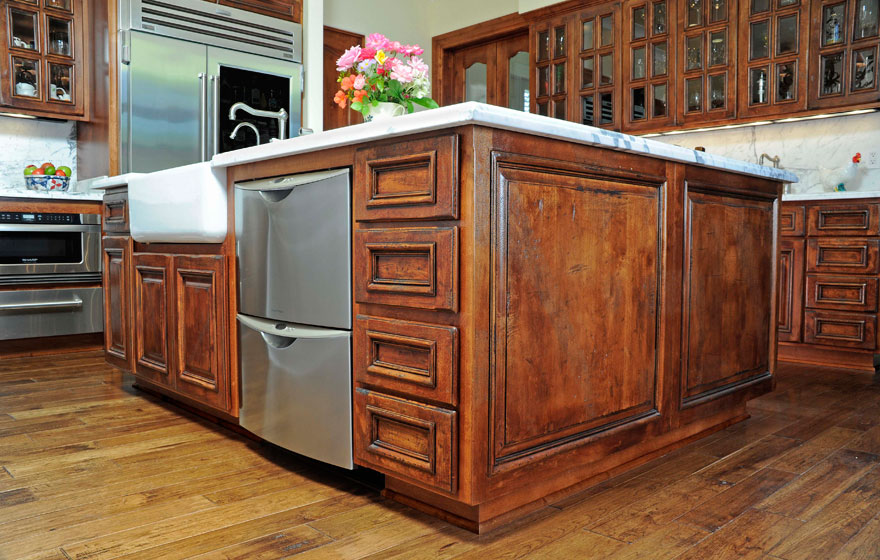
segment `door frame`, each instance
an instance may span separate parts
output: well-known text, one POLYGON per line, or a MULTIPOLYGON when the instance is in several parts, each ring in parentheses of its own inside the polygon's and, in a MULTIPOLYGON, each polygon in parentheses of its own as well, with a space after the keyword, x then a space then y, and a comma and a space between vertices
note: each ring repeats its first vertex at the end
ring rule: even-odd
POLYGON ((432 42, 432 96, 439 105, 449 105, 453 96, 453 61, 455 50, 524 33, 528 33, 529 27, 528 21, 519 13, 513 13, 433 37, 432 42))

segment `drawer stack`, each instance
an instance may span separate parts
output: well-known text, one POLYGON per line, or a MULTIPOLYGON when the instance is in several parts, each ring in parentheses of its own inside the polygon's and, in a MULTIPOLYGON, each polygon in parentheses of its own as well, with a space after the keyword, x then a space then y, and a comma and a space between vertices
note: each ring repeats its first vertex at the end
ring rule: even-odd
POLYGON ((355 462, 435 490, 454 493, 457 486, 457 406, 459 285, 459 207, 458 140, 454 134, 361 149, 356 153, 354 176, 354 293, 356 313, 354 325, 354 448, 355 462))
POLYGON ((858 199, 845 202, 812 202, 783 205, 781 230, 782 234, 780 265, 779 319, 780 359, 851 366, 861 369, 872 369, 873 355, 877 347, 878 280, 880 273, 880 202, 876 199, 858 199), (798 348, 783 343, 801 343, 798 348))

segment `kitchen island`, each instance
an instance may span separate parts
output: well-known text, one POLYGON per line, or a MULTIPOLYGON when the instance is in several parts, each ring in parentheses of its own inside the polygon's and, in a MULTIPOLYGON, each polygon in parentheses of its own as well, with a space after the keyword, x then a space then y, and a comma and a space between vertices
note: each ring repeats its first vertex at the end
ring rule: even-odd
MULTIPOLYGON (((773 389, 776 351, 776 272, 778 207, 783 181, 797 181, 790 173, 562 121, 472 102, 221 154, 212 159, 214 169, 227 169, 228 233, 214 253, 221 259, 235 259, 233 183, 331 169, 352 170, 353 443, 355 464, 386 473, 385 495, 475 531, 484 531, 745 418, 747 400, 773 389)), ((167 302, 170 328, 159 336, 135 335, 139 345, 160 341, 149 353, 135 348, 134 367, 159 363, 166 373, 138 378, 158 391, 196 360, 197 349, 210 347, 211 359, 202 359, 198 375, 204 395, 223 393, 222 417, 234 420, 238 410, 237 289, 235 264, 217 262, 208 321, 198 320, 193 307, 167 302), (230 339, 224 346, 205 345, 201 332, 230 339), (190 343, 169 353, 174 336, 189 337, 190 343), (213 372, 230 377, 212 386, 213 372), (225 292, 229 302, 214 301, 225 292)), ((172 300, 186 285, 178 278, 160 292, 150 244, 134 243, 135 283, 149 272, 157 302, 172 300)), ((135 330, 157 314, 134 313, 135 330)), ((182 246, 159 245, 154 250, 172 252, 182 246)))

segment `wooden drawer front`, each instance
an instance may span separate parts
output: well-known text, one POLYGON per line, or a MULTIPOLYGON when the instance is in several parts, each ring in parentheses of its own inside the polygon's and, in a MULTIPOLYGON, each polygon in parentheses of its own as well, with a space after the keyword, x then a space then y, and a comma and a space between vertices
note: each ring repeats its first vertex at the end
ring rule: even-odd
POLYGON ((877 312, 878 282, 878 277, 865 277, 808 275, 806 283, 807 298, 806 303, 807 307, 846 311, 877 312))
POLYGON ((804 231, 805 210, 804 206, 793 206, 783 205, 780 211, 780 222, 779 231, 782 236, 804 236, 804 231))
POLYGON ((439 137, 405 142, 359 150, 355 159, 355 220, 360 221, 401 221, 425 219, 458 219, 458 194, 457 135, 448 135, 439 137))
POLYGON ((456 412, 386 396, 359 387, 355 393, 354 413, 355 421, 354 451, 356 463, 386 473, 405 477, 425 485, 448 492, 454 492, 456 487, 456 412))
POLYGON ((399 320, 389 320, 358 315, 355 325, 354 340, 354 354, 360 362, 356 364, 354 373, 356 382, 382 389, 452 405, 456 405, 457 339, 457 329, 399 320))
POLYGON ((876 345, 876 315, 870 314, 844 313, 806 310, 805 315, 804 342, 809 343, 867 349, 874 349, 876 345))
POLYGON ((880 211, 878 211, 878 204, 860 203, 856 204, 845 204, 830 206, 812 206, 807 209, 808 234, 819 236, 874 236, 880 234, 880 211))
POLYGON ((104 231, 106 232, 125 233, 129 232, 129 224, 128 197, 127 193, 117 193, 113 194, 105 194, 103 201, 103 215, 102 219, 104 231))
POLYGON ((458 254, 457 227, 439 228, 386 229, 361 230, 355 233, 355 296, 358 303, 375 303, 407 307, 456 311, 458 302, 458 254))
POLYGON ((807 272, 819 272, 865 274, 876 274, 878 270, 878 247, 880 247, 880 241, 865 239, 809 239, 807 246, 807 272))

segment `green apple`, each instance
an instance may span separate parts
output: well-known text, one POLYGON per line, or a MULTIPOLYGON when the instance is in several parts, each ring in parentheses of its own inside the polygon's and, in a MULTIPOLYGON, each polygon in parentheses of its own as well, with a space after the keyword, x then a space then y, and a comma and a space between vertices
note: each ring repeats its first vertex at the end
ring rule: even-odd
POLYGON ((71 176, 72 172, 71 168, 67 166, 59 166, 54 169, 57 176, 59 171, 63 171, 64 175, 64 176, 69 177, 71 176))
POLYGON ((45 175, 54 175, 55 173, 55 167, 51 165, 48 166, 43 168, 43 171, 45 175))
POLYGON ((26 177, 32 175, 34 170, 38 169, 37 166, 33 165, 29 165, 24 169, 23 173, 26 177))

